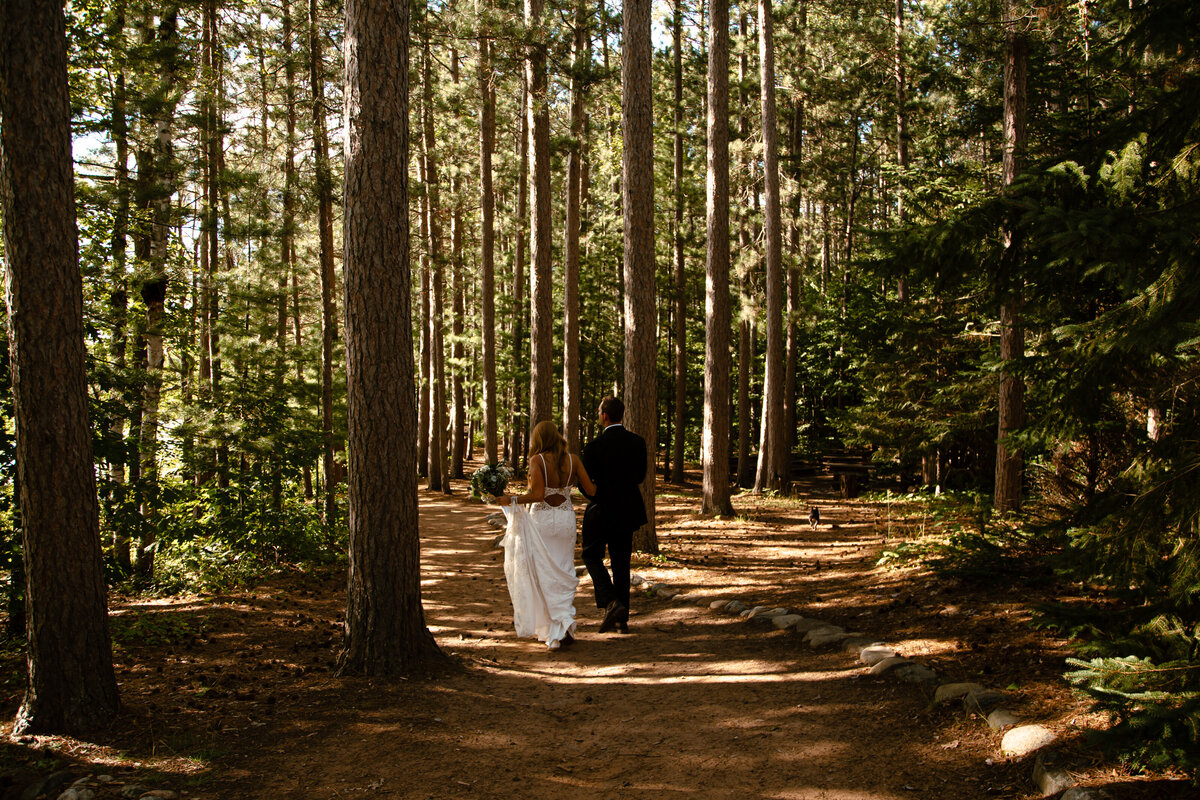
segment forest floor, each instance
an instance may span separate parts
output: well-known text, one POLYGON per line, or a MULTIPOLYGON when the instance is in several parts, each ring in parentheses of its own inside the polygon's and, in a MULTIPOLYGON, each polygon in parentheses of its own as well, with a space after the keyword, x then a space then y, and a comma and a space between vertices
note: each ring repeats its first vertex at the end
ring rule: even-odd
MULTIPOLYGON (((428 627, 457 667, 441 675, 404 681, 336 677, 334 669, 344 610, 344 569, 282 576, 252 590, 156 599, 114 598, 111 603, 123 712, 113 727, 90 742, 54 737, 8 738, 21 684, 10 657, 0 712, 0 798, 17 798, 33 779, 52 770, 113 777, 101 799, 130 784, 174 790, 189 798, 619 798, 623 797, 897 799, 1032 798, 1031 762, 1003 758, 998 735, 956 705, 934 707, 928 689, 871 676, 842 649, 812 650, 795 634, 688 604, 635 594, 628 635, 596 633, 599 618, 585 577, 578 590, 579 641, 557 653, 514 635, 496 531, 484 522, 491 509, 467 498, 464 482, 450 495, 421 493, 423 599, 428 627)), ((900 527, 887 503, 837 499, 827 482, 804 484, 797 499, 735 496, 735 519, 699 518, 697 476, 685 487, 660 483, 657 515, 661 556, 635 556, 634 572, 692 593, 790 609, 877 637, 937 670, 948 681, 974 681, 1015 693, 1023 719, 1050 727, 1084 785, 1104 785, 1113 799, 1193 797, 1183 781, 1130 776, 1085 746, 1085 728, 1102 723, 1062 680, 1068 643, 1030 625, 1032 606, 1050 598, 1048 588, 942 579, 925 570, 876 567, 879 553, 918 532, 900 527), (810 504, 821 509, 821 524, 813 530, 807 520, 810 504)))

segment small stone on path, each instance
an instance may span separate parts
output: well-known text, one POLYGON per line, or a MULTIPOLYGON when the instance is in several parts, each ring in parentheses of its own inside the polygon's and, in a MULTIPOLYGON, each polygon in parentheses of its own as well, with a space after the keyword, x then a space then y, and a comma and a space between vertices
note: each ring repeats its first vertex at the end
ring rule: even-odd
POLYGON ((918 684, 934 684, 938 679, 937 673, 926 665, 916 662, 911 662, 898 666, 892 673, 903 682, 918 684))
POLYGON ((980 684, 965 682, 940 685, 935 693, 934 700, 935 706, 948 702, 959 699, 972 692, 981 692, 985 689, 980 684))
POLYGON ((1039 725, 1028 725, 1011 729, 1004 736, 1001 743, 1001 751, 1007 756, 1019 758, 1034 752, 1046 746, 1055 740, 1056 736, 1047 729, 1039 725))
POLYGON ((890 658, 898 657, 897 651, 893 648, 882 645, 876 645, 864 648, 859 653, 859 661, 871 668, 883 661, 890 658))
POLYGON ((895 668, 903 664, 913 663, 910 660, 902 656, 893 655, 882 659, 873 664, 870 668, 868 674, 874 676, 883 675, 895 668))
POLYGON ((749 607, 741 601, 735 599, 728 602, 722 609, 725 612, 729 614, 739 614, 749 607))
POLYGON ((1020 721, 1020 717, 1006 709, 1000 708, 991 712, 987 717, 987 723, 992 730, 999 731, 1017 725, 1020 721))
POLYGON ((963 706, 967 712, 985 716, 992 708, 1009 699, 1009 694, 996 690, 984 689, 980 691, 969 691, 963 698, 963 706))
POLYGON ((792 614, 774 617, 770 620, 776 629, 782 630, 790 628, 804 619, 803 616, 792 614))
POLYGON ((715 611, 724 609, 728 604, 731 600, 721 599, 711 601, 708 605, 710 609, 715 611))
POLYGON ((1041 791, 1044 798, 1075 786, 1075 779, 1061 766, 1062 756, 1054 751, 1043 751, 1038 754, 1033 773, 1033 780, 1041 791))

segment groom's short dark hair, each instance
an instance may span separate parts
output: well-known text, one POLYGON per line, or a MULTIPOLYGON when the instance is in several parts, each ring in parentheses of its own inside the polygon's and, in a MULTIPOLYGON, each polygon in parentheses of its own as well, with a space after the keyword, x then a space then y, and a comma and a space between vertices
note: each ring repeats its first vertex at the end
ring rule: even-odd
POLYGON ((623 418, 625 408, 623 402, 618 398, 611 396, 605 396, 600 403, 600 411, 605 414, 612 423, 620 423, 623 418))

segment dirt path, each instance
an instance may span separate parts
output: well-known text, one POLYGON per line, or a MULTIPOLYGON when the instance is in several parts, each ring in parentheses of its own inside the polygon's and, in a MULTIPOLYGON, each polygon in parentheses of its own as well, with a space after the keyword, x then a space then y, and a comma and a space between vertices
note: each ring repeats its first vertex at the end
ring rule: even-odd
MULTIPOLYGON (((558 653, 513 635, 500 551, 491 547, 496 532, 485 525, 483 507, 455 498, 423 497, 421 518, 427 622, 441 645, 467 667, 462 675, 397 688, 384 682, 335 680, 316 686, 284 723, 266 727, 267 751, 227 758, 216 796, 267 797, 518 797, 533 798, 646 796, 804 798, 960 798, 989 792, 978 751, 948 740, 944 721, 931 718, 926 697, 908 686, 862 679, 862 672, 844 652, 814 654, 789 632, 774 632, 688 604, 636 598, 628 635, 595 633, 599 619, 585 579, 576 600, 582 628, 578 643, 558 653)), ((740 538, 738 543, 707 541, 719 569, 643 564, 636 572, 691 588, 750 596, 782 596, 786 577, 757 551, 768 546, 774 559, 804 560, 804 543, 740 538)), ((663 539, 686 535, 675 516, 689 500, 666 497, 663 539)), ((824 542, 818 547, 855 552, 861 544, 824 542)), ((1012 776, 996 768, 993 777, 1006 784, 1012 776)))
MULTIPOLYGON (((25 771, 0 781, 0 798, 17 797, 33 777, 66 766, 77 774, 112 774, 96 800, 119 796, 117 788, 134 782, 177 790, 195 800, 235 798, 610 798, 631 797, 861 799, 1033 798, 1029 763, 1010 763, 998 755, 998 736, 960 710, 933 707, 924 689, 871 677, 844 651, 812 651, 795 635, 683 603, 635 594, 629 635, 595 633, 599 620, 585 579, 576 598, 581 630, 577 643, 557 653, 514 636, 497 532, 484 522, 488 510, 457 485, 454 497, 422 493, 423 598, 429 628, 462 670, 436 679, 398 681, 339 678, 333 673, 345 604, 343 569, 283 577, 254 591, 112 603, 123 710, 116 725, 95 743, 43 736, 3 746, 0 759, 25 771)), ((1028 626, 1031 587, 976 587, 915 571, 884 571, 874 566, 881 548, 899 535, 887 507, 833 499, 824 484, 813 484, 793 501, 735 497, 736 519, 700 519, 695 488, 660 487, 657 516, 662 556, 635 561, 634 572, 694 593, 787 607, 885 640, 954 680, 972 680, 1014 692, 1024 718, 1052 728, 1076 763, 1093 758, 1081 745, 1085 706, 1062 685, 1064 643, 1028 626), (822 525, 812 530, 807 523, 809 504, 821 506, 822 525)), ((1187 797, 1132 780, 1115 798, 1187 797)), ((1114 783, 1096 759, 1084 782, 1114 783)), ((4 710, 9 720, 18 695, 9 694, 4 710)))

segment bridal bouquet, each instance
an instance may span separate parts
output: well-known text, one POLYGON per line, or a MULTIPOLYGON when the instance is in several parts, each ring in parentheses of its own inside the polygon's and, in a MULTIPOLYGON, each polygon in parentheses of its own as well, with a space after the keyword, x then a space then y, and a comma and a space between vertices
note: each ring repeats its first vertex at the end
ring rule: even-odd
POLYGON ((470 481, 470 492, 473 497, 487 501, 496 496, 504 493, 508 482, 513 478, 513 471, 507 464, 491 462, 476 470, 473 474, 470 481))

